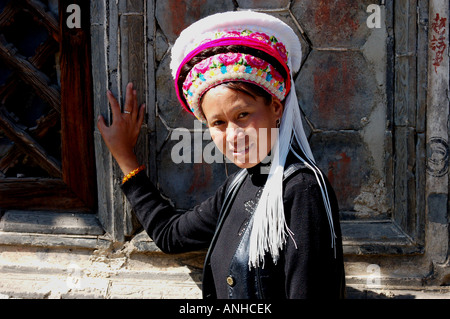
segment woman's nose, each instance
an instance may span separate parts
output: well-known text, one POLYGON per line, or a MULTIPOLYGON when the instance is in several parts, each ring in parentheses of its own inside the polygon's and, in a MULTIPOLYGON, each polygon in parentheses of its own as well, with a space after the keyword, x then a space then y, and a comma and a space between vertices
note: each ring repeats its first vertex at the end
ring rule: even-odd
POLYGON ((232 143, 236 142, 236 141, 245 136, 244 131, 244 129, 234 124, 229 124, 226 130, 226 136, 227 142, 232 143))

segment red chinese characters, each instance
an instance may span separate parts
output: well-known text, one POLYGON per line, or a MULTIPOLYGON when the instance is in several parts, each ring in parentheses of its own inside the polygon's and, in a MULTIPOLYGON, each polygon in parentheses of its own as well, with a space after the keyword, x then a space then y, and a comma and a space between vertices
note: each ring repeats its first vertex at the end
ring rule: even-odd
POLYGON ((436 16, 431 25, 432 34, 431 41, 431 48, 435 53, 433 60, 433 65, 435 69, 436 73, 439 66, 440 66, 444 58, 444 53, 447 47, 446 40, 446 31, 445 27, 447 18, 443 17, 440 17, 439 13, 437 13, 436 16))

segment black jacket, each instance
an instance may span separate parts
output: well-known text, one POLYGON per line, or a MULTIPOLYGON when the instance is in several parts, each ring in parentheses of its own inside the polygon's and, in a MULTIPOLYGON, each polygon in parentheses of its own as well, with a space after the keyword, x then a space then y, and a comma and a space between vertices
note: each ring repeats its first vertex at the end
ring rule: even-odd
POLYGON ((239 220, 250 198, 255 196, 255 192, 264 182, 261 176, 255 176, 254 172, 241 171, 229 177, 212 197, 187 212, 178 212, 165 200, 143 172, 140 173, 121 186, 145 230, 163 252, 176 253, 203 249, 209 247, 203 271, 203 298, 269 299, 274 298, 340 298, 344 296, 345 285, 341 235, 339 223, 337 202, 332 188, 328 184, 328 191, 332 207, 334 224, 336 235, 336 256, 331 244, 331 234, 320 190, 313 172, 297 163, 296 168, 284 181, 284 205, 286 221, 294 236, 295 243, 289 238, 278 262, 274 264, 268 255, 263 267, 248 269, 248 240, 251 218, 239 220))

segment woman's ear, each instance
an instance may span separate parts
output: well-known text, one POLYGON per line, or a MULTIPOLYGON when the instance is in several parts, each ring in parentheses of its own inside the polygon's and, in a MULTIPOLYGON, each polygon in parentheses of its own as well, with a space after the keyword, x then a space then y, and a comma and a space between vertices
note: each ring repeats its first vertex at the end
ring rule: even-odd
POLYGON ((273 113, 274 113, 274 117, 281 120, 282 114, 283 114, 284 106, 280 101, 279 99, 275 98, 273 98, 272 101, 272 105, 271 105, 273 113))

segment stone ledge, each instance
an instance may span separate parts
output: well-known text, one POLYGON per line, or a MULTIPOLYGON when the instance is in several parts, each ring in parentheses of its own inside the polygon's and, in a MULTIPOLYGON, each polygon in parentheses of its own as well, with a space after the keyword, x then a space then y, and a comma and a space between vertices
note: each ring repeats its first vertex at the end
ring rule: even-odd
POLYGON ((177 299, 192 298, 196 299, 201 298, 201 292, 196 283, 186 278, 182 281, 179 275, 174 278, 170 278, 165 274, 155 274, 149 278, 122 278, 94 277, 84 276, 80 278, 72 277, 65 275, 56 275, 48 274, 44 275, 34 274, 18 274, 3 272, 0 276, 0 298, 51 299, 113 299, 118 298, 125 299, 129 298, 158 299, 177 299))
POLYGON ((0 298, 23 298, 30 299, 65 298, 69 299, 84 298, 94 299, 127 298, 164 299, 179 298, 201 298, 200 284, 201 271, 188 263, 193 256, 168 256, 161 253, 147 254, 140 254, 126 247, 111 247, 94 250, 54 247, 50 249, 43 247, 34 247, 0 246, 0 298))
MULTIPOLYGON (((53 298, 74 299, 195 299, 201 298, 201 271, 195 263, 189 263, 196 257, 189 254, 181 255, 168 255, 157 252, 149 254, 136 252, 133 248, 122 247, 102 249, 91 251, 84 249, 77 250, 57 247, 51 249, 35 247, 22 247, 18 250, 13 246, 3 246, 0 252, 0 298, 53 299, 53 298)), ((395 282, 385 277, 380 278, 382 285, 376 286, 367 284, 367 276, 358 276, 349 272, 347 276, 347 299, 437 299, 450 298, 450 286, 421 286, 421 278, 398 278, 395 282)), ((201 253, 196 256, 201 260, 201 253)))
POLYGON ((343 249, 345 255, 414 255, 423 253, 423 247, 413 241, 410 237, 403 233, 401 229, 390 220, 381 220, 377 221, 341 221, 341 227, 343 239, 343 249))
POLYGON ((111 240, 106 237, 108 236, 92 236, 84 235, 80 236, 74 235, 66 235, 60 234, 56 235, 52 234, 23 233, 11 232, 6 232, 0 231, 0 244, 5 245, 17 245, 41 247, 68 247, 90 249, 96 249, 104 247, 105 248, 111 245, 111 240))
POLYGON ((347 288, 347 298, 350 299, 450 299, 450 287, 442 287, 438 286, 425 288, 420 286, 416 287, 400 287, 402 286, 385 288, 369 288, 358 285, 349 285, 347 288))
POLYGON ((0 231, 9 232, 32 233, 55 234, 78 235, 102 235, 105 233, 98 220, 96 214, 82 213, 35 211, 8 210, 1 216, 0 223, 0 231))

